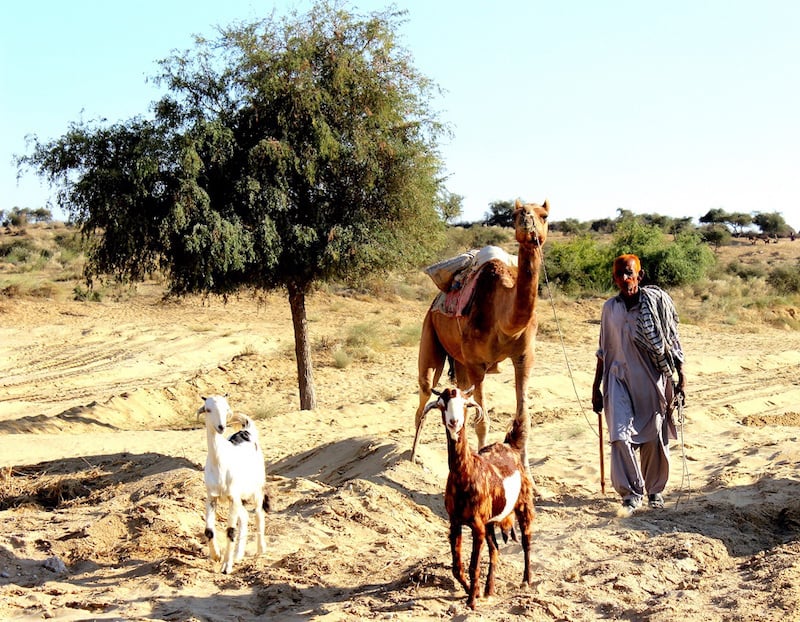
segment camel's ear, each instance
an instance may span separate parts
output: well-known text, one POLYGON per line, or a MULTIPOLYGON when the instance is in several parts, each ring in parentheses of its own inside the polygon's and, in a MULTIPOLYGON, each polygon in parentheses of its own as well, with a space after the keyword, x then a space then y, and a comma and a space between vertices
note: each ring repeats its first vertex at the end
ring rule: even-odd
POLYGON ((518 197, 515 202, 515 210, 518 210, 522 208, 524 204, 522 202, 518 197))
POLYGON ((543 210, 548 214, 549 214, 549 211, 550 207, 548 203, 547 199, 545 199, 542 205, 543 210))

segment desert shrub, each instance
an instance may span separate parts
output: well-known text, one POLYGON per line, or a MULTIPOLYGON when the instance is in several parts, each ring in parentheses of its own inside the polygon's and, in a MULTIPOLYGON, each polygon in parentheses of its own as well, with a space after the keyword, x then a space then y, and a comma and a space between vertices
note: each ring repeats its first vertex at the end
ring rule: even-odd
POLYGON ((698 281, 709 273, 709 269, 715 264, 715 258, 712 251, 703 241, 701 236, 697 233, 692 231, 685 231, 676 235, 673 242, 654 250, 650 254, 645 256, 647 261, 650 265, 650 276, 649 281, 664 287, 678 286, 698 281))
POLYGON ((667 238, 661 229, 653 225, 646 225, 635 219, 627 219, 619 223, 611 243, 611 258, 624 254, 636 254, 640 259, 645 270, 649 274, 653 273, 649 258, 655 255, 667 245, 667 238))
POLYGON ((467 250, 492 245, 506 248, 510 245, 515 243, 512 229, 494 226, 475 226, 468 227, 449 227, 446 232, 446 244, 440 252, 440 259, 455 256, 467 250))
POLYGON ((800 266, 794 267, 779 266, 771 270, 767 278, 767 282, 777 291, 782 294, 793 294, 800 293, 800 266))
POLYGON ((741 279, 746 280, 751 280, 757 278, 761 278, 766 276, 766 271, 762 265, 758 264, 745 264, 737 260, 735 261, 729 262, 724 271, 728 274, 736 276, 741 279))
POLYGON ((567 293, 576 293, 581 290, 604 291, 611 285, 611 264, 613 257, 608 246, 600 245, 595 239, 588 235, 583 235, 565 242, 559 241, 549 242, 545 248, 544 271, 548 281, 567 293))
POLYGON ((353 359, 349 353, 345 349, 339 348, 332 353, 333 362, 335 367, 339 369, 344 369, 348 367, 353 361, 353 359))
POLYGON ((7 243, 0 244, 0 257, 9 263, 17 265, 27 263, 33 257, 39 254, 39 251, 32 240, 28 238, 20 237, 13 240, 7 243))
POLYGON ((87 287, 85 288, 80 285, 76 285, 73 290, 73 299, 77 301, 88 302, 101 302, 102 296, 100 292, 92 288, 87 287))
POLYGON ((671 287, 695 282, 707 276, 716 261, 714 254, 695 230, 685 230, 677 234, 671 239, 657 227, 631 219, 621 222, 610 244, 602 244, 590 235, 580 236, 566 242, 555 241, 549 242, 545 255, 545 270, 548 279, 566 293, 576 293, 582 290, 592 292, 603 292, 612 288, 611 266, 614 258, 623 254, 633 253, 639 256, 646 274, 646 282, 666 287, 671 287))
POLYGON ((421 336, 421 323, 408 325, 402 327, 396 332, 394 341, 395 345, 404 346, 414 346, 418 344, 421 336))

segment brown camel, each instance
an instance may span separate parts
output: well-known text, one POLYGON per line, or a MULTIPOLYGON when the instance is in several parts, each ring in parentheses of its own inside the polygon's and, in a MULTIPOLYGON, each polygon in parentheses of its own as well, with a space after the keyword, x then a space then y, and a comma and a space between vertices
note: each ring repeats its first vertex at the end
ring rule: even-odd
POLYGON ((479 448, 486 445, 490 422, 484 402, 483 381, 486 373, 493 370, 499 362, 507 358, 512 360, 515 372, 516 400, 516 418, 524 422, 525 442, 522 457, 524 465, 528 468, 527 438, 530 424, 527 408, 527 387, 534 359, 534 349, 537 326, 535 307, 543 246, 547 235, 548 204, 523 204, 517 199, 514 216, 515 236, 519 244, 517 269, 497 259, 490 260, 479 269, 472 304, 464 317, 449 316, 430 308, 423 323, 418 362, 419 403, 415 419, 416 430, 411 456, 414 462, 419 435, 425 418, 424 410, 434 388, 439 382, 447 355, 455 360, 456 384, 463 390, 474 385, 473 397, 484 411, 484 418, 475 424, 479 448))

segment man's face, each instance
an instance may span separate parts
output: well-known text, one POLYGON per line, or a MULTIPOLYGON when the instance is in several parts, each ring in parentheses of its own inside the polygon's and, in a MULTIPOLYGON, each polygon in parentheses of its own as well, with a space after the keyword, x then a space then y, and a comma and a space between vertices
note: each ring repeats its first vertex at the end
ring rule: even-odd
POLYGON ((637 269, 636 261, 633 259, 629 259, 623 264, 616 264, 613 277, 615 284, 624 298, 631 298, 636 295, 639 289, 639 284, 643 276, 643 272, 637 269))

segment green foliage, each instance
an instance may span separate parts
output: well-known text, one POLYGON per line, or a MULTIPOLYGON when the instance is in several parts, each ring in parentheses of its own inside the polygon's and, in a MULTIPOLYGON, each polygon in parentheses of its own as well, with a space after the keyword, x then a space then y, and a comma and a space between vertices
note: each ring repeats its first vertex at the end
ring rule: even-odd
POLYGON ((210 292, 225 294, 244 286, 269 289, 290 284, 306 292, 315 281, 339 279, 355 282, 369 274, 429 260, 429 247, 443 235, 443 223, 437 210, 444 196, 450 209, 458 206, 457 196, 443 191, 437 139, 445 130, 430 108, 434 86, 411 65, 408 54, 396 45, 395 34, 404 13, 387 11, 360 18, 337 5, 320 2, 307 13, 221 28, 218 41, 197 39, 195 49, 163 60, 160 81, 172 91, 155 105, 155 120, 135 119, 115 125, 74 124, 66 135, 49 143, 36 143, 32 154, 20 160, 60 187, 59 202, 88 233, 101 233, 89 251, 88 276, 110 273, 123 280, 141 280, 157 269, 165 270, 173 293, 210 292))
MULTIPOLYGON (((471 249, 480 248, 490 245, 505 247, 514 242, 513 232, 501 227, 494 227, 474 226, 466 227, 454 226, 447 229, 443 248, 437 250, 437 258, 442 259, 447 257, 454 256, 471 249)), ((512 252, 517 252, 514 248, 512 252)))
POLYGON ((792 267, 781 266, 774 268, 767 277, 767 283, 781 294, 796 294, 800 293, 800 265, 792 267))
POLYGON ((789 227, 780 213, 776 212, 770 213, 758 213, 753 216, 753 223, 758 226, 762 233, 771 236, 788 236, 791 232, 791 227, 789 227))
POLYGON ((572 294, 582 291, 604 292, 612 284, 611 273, 611 266, 614 257, 608 245, 600 245, 593 236, 583 235, 565 242, 557 241, 548 242, 545 248, 545 269, 548 280, 566 292, 572 294))
POLYGON ((609 244, 602 244, 590 235, 580 236, 566 242, 548 242, 545 257, 545 268, 549 280, 568 293, 576 293, 582 290, 597 292, 612 288, 611 268, 614 258, 622 254, 633 253, 640 257, 645 274, 645 282, 665 287, 677 286, 698 281, 706 275, 715 262, 714 255, 696 231, 685 231, 677 234, 672 241, 656 226, 643 224, 639 219, 627 219, 619 224, 617 232, 609 244))
POLYGON ((437 211, 445 223, 451 223, 461 216, 463 209, 463 196, 449 192, 443 188, 437 196, 437 211))
POLYGON ((673 287, 696 282, 707 275, 715 260, 713 253, 696 232, 683 232, 675 236, 672 244, 666 244, 647 255, 643 261, 650 265, 649 282, 665 287, 673 287))
POLYGON ((31 239, 22 237, 23 238, 16 238, 7 243, 0 244, 0 256, 5 262, 17 265, 27 263, 33 256, 38 256, 40 252, 37 248, 35 244, 31 239))
POLYGON ((750 280, 758 278, 762 278, 766 276, 766 272, 760 264, 750 265, 752 264, 745 264, 739 261, 731 261, 725 269, 725 272, 729 274, 734 275, 743 280, 750 280))
POLYGON ((705 242, 718 248, 723 245, 728 243, 732 236, 729 230, 724 225, 716 224, 710 224, 701 228, 699 232, 702 238, 705 242))
POLYGON ((574 218, 569 218, 562 221, 553 221, 549 222, 549 231, 553 232, 558 231, 570 235, 586 234, 589 230, 589 223, 581 222, 574 218))
POLYGON ((490 204, 489 209, 485 216, 485 224, 489 226, 509 227, 513 227, 514 223, 513 217, 515 210, 515 200, 504 200, 502 201, 495 201, 490 204))

